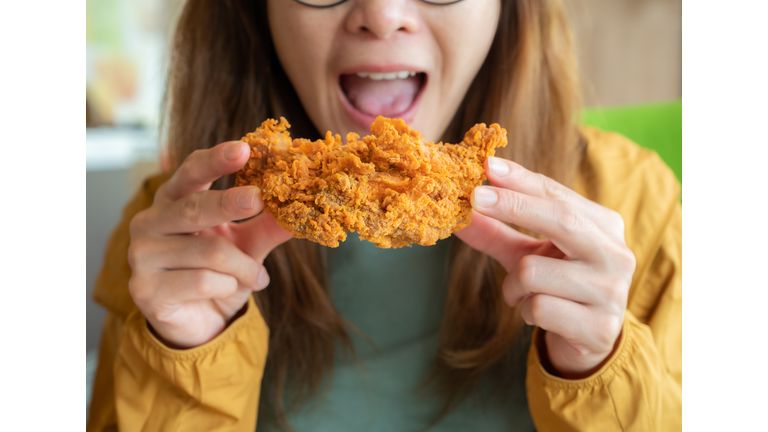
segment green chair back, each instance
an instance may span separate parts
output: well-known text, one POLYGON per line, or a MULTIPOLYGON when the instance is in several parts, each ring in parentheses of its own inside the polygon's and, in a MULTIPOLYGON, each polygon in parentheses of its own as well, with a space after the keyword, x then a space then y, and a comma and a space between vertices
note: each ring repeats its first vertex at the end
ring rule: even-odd
POLYGON ((620 133, 642 146, 656 151, 675 173, 678 179, 682 182, 682 100, 644 105, 622 107, 587 109, 583 110, 583 123, 607 131, 612 131, 620 133))

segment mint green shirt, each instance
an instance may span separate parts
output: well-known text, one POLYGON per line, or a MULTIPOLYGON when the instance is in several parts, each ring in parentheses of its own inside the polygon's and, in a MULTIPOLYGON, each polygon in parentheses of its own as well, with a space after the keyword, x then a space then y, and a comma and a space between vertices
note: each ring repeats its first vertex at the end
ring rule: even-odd
MULTIPOLYGON (((337 350, 337 363, 327 389, 287 416, 296 431, 370 431, 417 431, 429 424, 440 407, 440 400, 418 393, 417 389, 426 378, 437 350, 437 341, 447 288, 446 274, 450 238, 429 247, 416 246, 397 249, 379 249, 367 241, 360 241, 356 233, 350 233, 348 239, 337 248, 327 250, 332 300, 342 316, 364 333, 375 343, 375 347, 355 333, 350 333, 355 350, 363 364, 337 350)), ((473 394, 429 431, 535 431, 527 404, 525 385, 525 362, 521 360, 512 386, 503 400, 473 394)), ((259 424, 258 431, 278 430, 275 425, 259 424)))

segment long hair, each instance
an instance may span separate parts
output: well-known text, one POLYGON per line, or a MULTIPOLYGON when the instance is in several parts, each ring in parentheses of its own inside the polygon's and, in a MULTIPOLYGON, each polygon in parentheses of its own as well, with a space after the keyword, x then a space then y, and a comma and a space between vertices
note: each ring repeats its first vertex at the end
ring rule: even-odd
MULTIPOLYGON (((284 116, 291 121, 293 136, 316 139, 321 137, 304 110, 277 57, 270 34, 265 0, 189 0, 180 16, 173 41, 170 74, 165 100, 165 130, 172 169, 178 166, 192 151, 239 138, 258 127, 264 119, 284 116)), ((460 142, 464 133, 477 123, 498 123, 508 131, 509 146, 498 150, 498 154, 570 186, 580 166, 583 148, 574 122, 580 102, 573 46, 563 7, 557 0, 502 0, 500 21, 489 53, 443 137, 444 142, 460 142)), ((304 240, 292 239, 271 252, 264 263, 271 277, 270 287, 254 296, 270 329, 269 349, 262 392, 263 415, 270 414, 286 427, 286 411, 317 391, 333 368, 336 342, 351 347, 348 331, 353 330, 336 310, 330 298, 326 265, 322 247, 304 240)), ((492 259, 454 238, 451 249, 449 281, 437 355, 429 383, 444 399, 442 415, 471 391, 474 385, 491 372, 502 375, 517 361, 524 361, 525 344, 517 344, 525 327, 517 310, 509 308, 503 301, 500 283, 505 273, 492 259)), ((229 188, 234 181, 230 175, 215 182, 214 188, 229 188)))

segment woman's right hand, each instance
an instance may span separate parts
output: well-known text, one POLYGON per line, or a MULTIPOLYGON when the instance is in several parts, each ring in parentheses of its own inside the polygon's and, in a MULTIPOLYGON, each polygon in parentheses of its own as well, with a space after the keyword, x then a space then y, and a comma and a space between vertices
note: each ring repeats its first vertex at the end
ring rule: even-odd
POLYGON ((278 225, 270 215, 264 213, 246 222, 237 224, 231 221, 246 219, 262 212, 263 203, 259 189, 254 186, 238 187, 223 191, 209 191, 213 181, 224 175, 236 172, 246 164, 250 154, 248 145, 241 142, 226 142, 207 150, 197 150, 189 156, 171 178, 158 189, 152 206, 136 215, 130 225, 131 240, 128 257, 132 272, 129 287, 131 296, 161 341, 172 348, 185 349, 201 345, 213 339, 225 329, 233 317, 243 308, 252 292, 265 288, 269 282, 269 277, 262 263, 271 250, 291 238, 290 234, 278 225))

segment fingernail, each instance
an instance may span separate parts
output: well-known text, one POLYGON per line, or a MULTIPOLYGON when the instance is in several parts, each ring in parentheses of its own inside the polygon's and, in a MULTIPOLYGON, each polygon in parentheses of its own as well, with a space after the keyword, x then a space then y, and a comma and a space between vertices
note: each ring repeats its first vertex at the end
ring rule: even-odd
POLYGON ((238 143, 233 143, 228 146, 225 150, 224 155, 227 160, 234 160, 238 158, 242 154, 243 150, 243 142, 236 142, 238 143))
POLYGON ((262 268, 262 269, 258 277, 257 284, 259 288, 265 288, 269 285, 270 279, 266 269, 262 268))
POLYGON ((474 196, 474 200, 476 204, 481 207, 490 207, 496 204, 498 200, 498 196, 497 192, 492 189, 483 186, 475 187, 474 196))
POLYGON ((236 198, 236 202, 238 206, 243 209, 250 209, 254 206, 256 195, 259 190, 257 187, 249 187, 239 193, 236 198))
POLYGON ((498 158, 494 157, 489 157, 489 165, 490 169, 494 175, 499 177, 503 177, 509 174, 510 170, 509 165, 502 160, 498 158))

